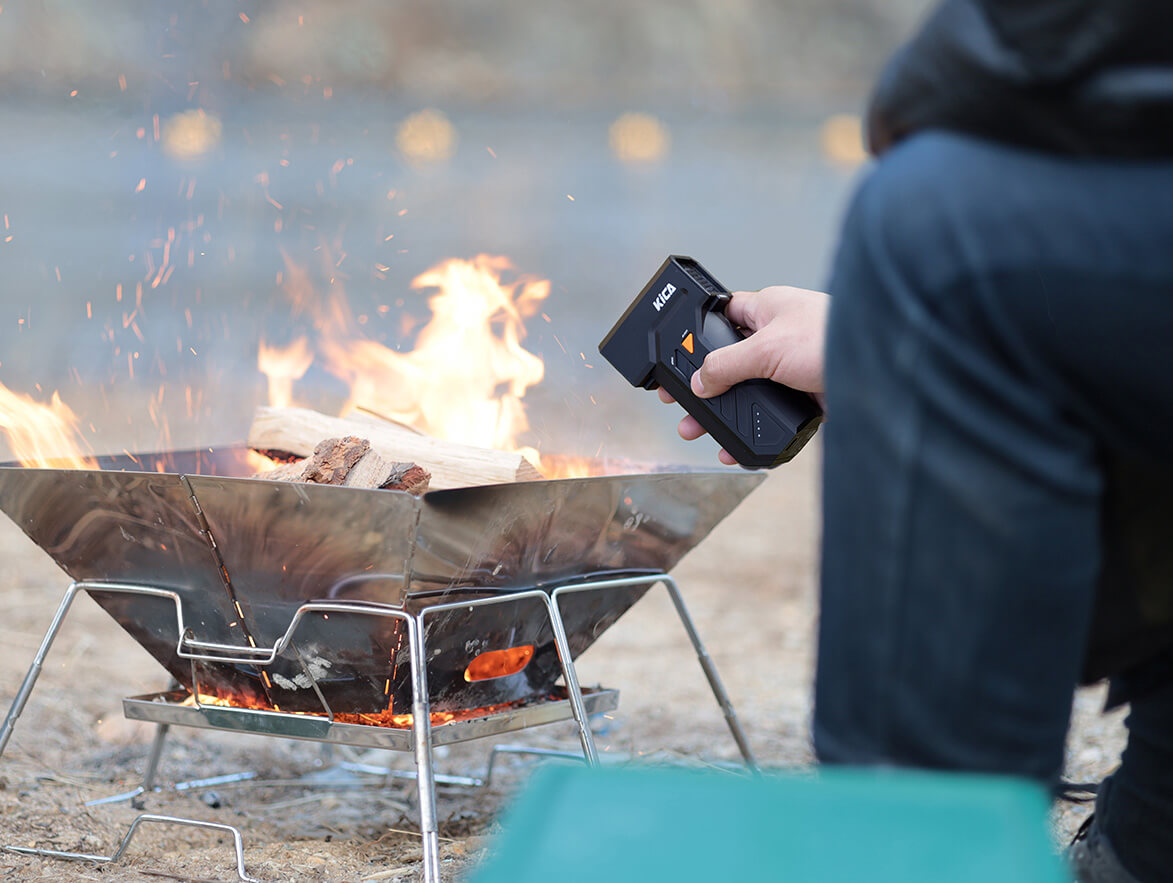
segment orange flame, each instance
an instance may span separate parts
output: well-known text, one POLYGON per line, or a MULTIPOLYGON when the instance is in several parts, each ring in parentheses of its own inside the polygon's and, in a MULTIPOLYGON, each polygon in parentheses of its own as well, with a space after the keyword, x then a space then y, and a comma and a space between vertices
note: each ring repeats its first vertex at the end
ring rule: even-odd
POLYGON ((251 472, 257 474, 269 471, 281 465, 279 462, 254 450, 250 449, 246 455, 246 462, 251 472))
POLYGON ((506 258, 479 255, 471 261, 449 259, 412 280, 412 289, 438 289, 428 302, 434 316, 420 332, 414 349, 404 355, 368 339, 348 344, 332 338, 322 341, 321 350, 328 370, 350 383, 352 393, 343 413, 363 406, 437 438, 489 447, 516 449, 519 435, 528 429, 522 398, 528 388, 541 380, 545 372, 542 360, 522 347, 525 320, 549 294, 550 284, 544 280, 523 279, 511 285, 502 284, 500 274, 511 267, 506 258))
POLYGON ((527 276, 504 277, 514 270, 508 258, 481 254, 469 260, 447 259, 413 279, 411 288, 433 292, 427 301, 432 314, 421 329, 409 313, 399 321, 402 336, 415 333, 414 348, 405 354, 372 339, 363 332, 369 317, 353 315, 337 268, 347 255, 335 256, 322 247, 323 270, 330 283, 324 295, 317 294, 306 268, 286 256, 282 287, 295 316, 312 319, 313 335, 276 352, 262 343, 258 365, 269 378, 270 404, 277 406, 293 403, 294 384, 317 358, 321 367, 346 383, 349 397, 339 411, 343 416, 358 409, 394 421, 440 439, 522 453, 548 478, 584 477, 599 474, 599 462, 586 457, 541 457, 536 449, 522 445, 529 423, 523 400, 526 392, 544 378, 543 359, 524 348, 525 321, 536 314, 550 291, 550 281, 527 276))
POLYGON ((94 462, 85 455, 86 446, 79 430, 77 417, 54 391, 48 404, 38 402, 27 396, 13 392, 0 383, 0 429, 4 434, 14 456, 24 466, 64 468, 93 468, 94 462))
POLYGON ((418 333, 414 350, 403 354, 362 335, 336 276, 325 299, 316 297, 306 271, 286 258, 285 291, 297 313, 311 314, 317 335, 312 345, 302 340, 277 353, 263 343, 258 364, 269 379, 271 405, 290 404, 293 381, 303 375, 316 354, 325 369, 349 384, 349 398, 341 410, 345 414, 363 408, 438 438, 505 450, 521 450, 519 438, 529 427, 522 398, 545 375, 542 359, 524 348, 525 320, 535 314, 551 289, 548 281, 524 276, 507 283, 501 277, 513 268, 505 257, 479 255, 470 260, 446 259, 412 281, 412 289, 435 289, 428 302, 433 316, 418 333))
POLYGON ((270 346, 262 339, 259 344, 258 367, 268 378, 268 394, 270 406, 278 407, 286 407, 292 404, 292 388, 294 381, 301 379, 312 363, 313 357, 306 338, 302 337, 293 341, 286 347, 270 346))

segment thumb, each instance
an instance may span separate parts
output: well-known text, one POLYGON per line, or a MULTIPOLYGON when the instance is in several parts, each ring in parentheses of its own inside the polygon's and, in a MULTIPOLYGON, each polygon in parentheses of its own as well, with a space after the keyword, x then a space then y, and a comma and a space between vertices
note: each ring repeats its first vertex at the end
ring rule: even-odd
POLYGON ((693 374, 691 381, 692 391, 701 398, 708 398, 722 394, 735 384, 750 379, 768 377, 770 373, 768 345, 762 334, 754 334, 742 341, 714 350, 708 354, 699 370, 693 374))

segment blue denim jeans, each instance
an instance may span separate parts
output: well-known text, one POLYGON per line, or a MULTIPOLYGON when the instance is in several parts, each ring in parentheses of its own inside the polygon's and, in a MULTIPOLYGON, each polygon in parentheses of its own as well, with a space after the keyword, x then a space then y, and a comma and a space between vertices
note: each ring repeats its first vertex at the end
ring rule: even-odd
MULTIPOLYGON (((1125 163, 1055 157, 957 135, 927 132, 888 152, 860 187, 846 220, 829 290, 833 297, 827 346, 822 595, 814 733, 816 751, 824 762, 900 765, 1015 774, 1053 784, 1060 773, 1073 689, 1085 673, 1134 675, 1170 644, 1167 628, 1173 620, 1173 498, 1158 494, 1173 474, 1173 162, 1125 163), (1113 514, 1150 510, 1171 527, 1140 549, 1133 533, 1122 536, 1113 514), (1106 671, 1087 655, 1101 621, 1113 621, 1113 610, 1126 612, 1106 671), (1130 476, 1122 498, 1115 475, 1130 476), (1165 567, 1171 580, 1151 590, 1165 567)), ((1131 697, 1130 754, 1113 780, 1111 807, 1101 806, 1110 841, 1135 875, 1155 880, 1152 867, 1173 868, 1173 691, 1159 678, 1131 697)))

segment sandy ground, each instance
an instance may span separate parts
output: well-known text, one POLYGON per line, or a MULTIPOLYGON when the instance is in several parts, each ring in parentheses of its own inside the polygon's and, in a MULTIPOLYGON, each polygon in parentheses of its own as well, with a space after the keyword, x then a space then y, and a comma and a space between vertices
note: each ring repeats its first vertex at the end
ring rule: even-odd
MULTIPOLYGON (((676 576, 762 763, 772 768, 811 763, 808 732, 814 622, 818 452, 811 451, 776 473, 679 566, 676 576)), ((309 788, 294 779, 308 773, 328 778, 330 762, 347 759, 410 770, 410 755, 335 749, 332 759, 317 744, 178 729, 171 736, 160 772, 162 784, 251 769, 273 783, 225 785, 198 792, 149 794, 140 804, 145 810, 235 825, 243 832, 248 871, 261 879, 329 881, 415 880, 420 872, 414 789, 410 782, 309 788)), ((127 803, 86 808, 83 801, 128 790, 138 783, 149 746, 152 728, 121 719, 120 698, 164 688, 167 676, 97 606, 83 597, 69 618, 0 766, 0 843, 110 854, 138 810, 127 803)), ((610 755, 645 755, 691 763, 733 760, 738 755, 665 593, 656 590, 609 631, 580 661, 581 680, 619 688, 623 699, 613 719, 597 721, 599 745, 610 755)), ((8 880, 234 880, 230 838, 220 831, 145 825, 117 869, 0 853, 0 876, 8 880)), ((10 701, 68 582, 53 564, 9 522, 0 523, 0 700, 10 701)), ((438 801, 445 873, 462 875, 483 856, 499 814, 533 767, 532 759, 509 757, 487 788, 444 787, 438 801)), ((1093 688, 1078 695, 1068 756, 1071 779, 1098 780, 1115 766, 1123 741, 1122 714, 1099 715, 1103 692, 1093 688)), ((492 745, 480 741, 437 751, 437 769, 455 775, 483 775, 492 745)), ((512 744, 575 749, 573 725, 560 723, 502 739, 512 744)), ((1064 805, 1055 811, 1056 841, 1065 841, 1088 810, 1064 805)))

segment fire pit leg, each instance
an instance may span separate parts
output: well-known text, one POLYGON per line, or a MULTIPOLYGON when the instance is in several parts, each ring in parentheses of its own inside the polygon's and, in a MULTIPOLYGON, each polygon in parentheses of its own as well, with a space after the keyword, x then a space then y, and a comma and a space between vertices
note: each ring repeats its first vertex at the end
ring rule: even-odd
POLYGON ((548 613, 573 715, 577 725, 585 759, 589 766, 598 766, 599 760, 575 667, 571 653, 556 593, 552 596, 545 596, 548 613))
POLYGON ((703 644, 674 579, 666 575, 659 579, 665 586, 696 653, 699 662, 707 679, 713 694, 721 708, 727 724, 747 766, 753 772, 760 773, 760 769, 731 701, 712 660, 703 644))
POLYGON ((439 883, 440 878, 438 844, 438 830, 434 771, 432 761, 432 741, 424 629, 422 616, 408 616, 404 619, 408 629, 413 702, 413 735, 420 814, 424 876, 425 883, 439 883))
MULTIPOLYGON (((142 787, 144 793, 149 793, 154 789, 155 779, 167 736, 171 725, 167 723, 160 723, 156 725, 156 729, 150 752, 144 769, 142 787)), ((175 690, 180 687, 179 681, 172 677, 167 691, 175 690)))
POLYGON ((73 583, 68 588, 59 607, 21 684, 0 730, 0 755, 2 755, 11 737, 16 721, 20 717, 42 669, 44 661, 71 605, 79 590, 78 583, 73 583))
POLYGON ((142 788, 145 794, 151 792, 154 788, 156 774, 163 750, 166 738, 170 729, 170 723, 157 724, 154 738, 143 774, 142 788))

